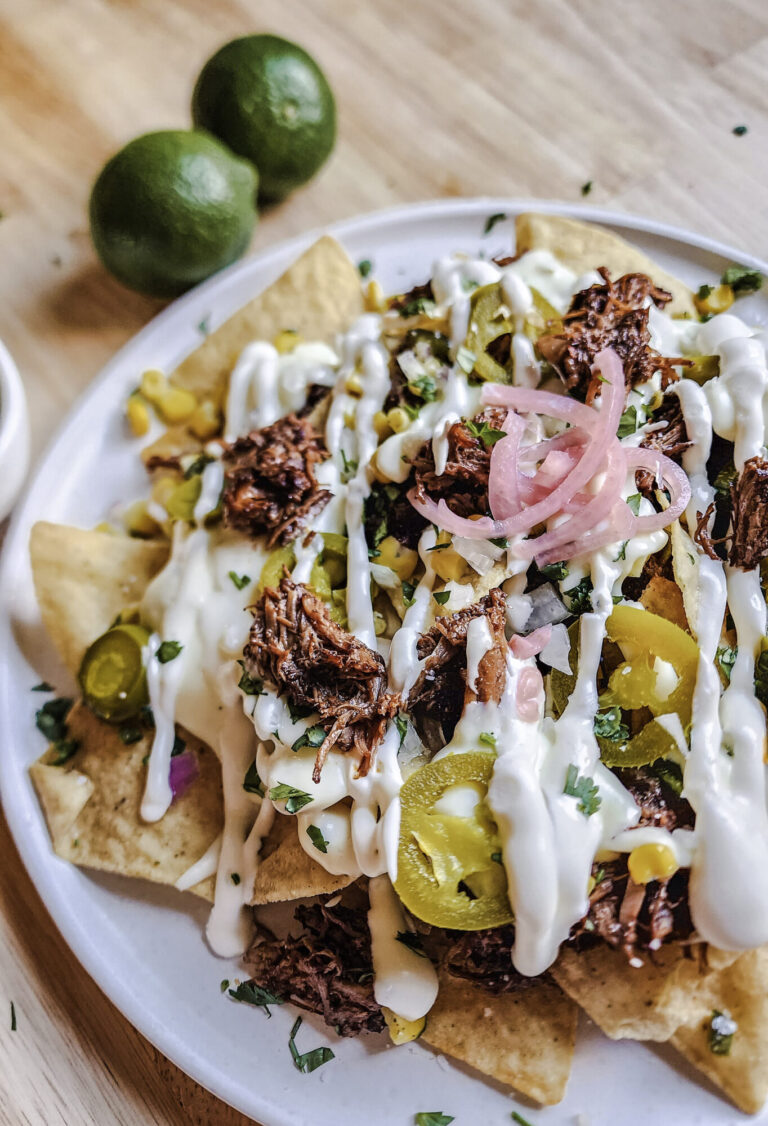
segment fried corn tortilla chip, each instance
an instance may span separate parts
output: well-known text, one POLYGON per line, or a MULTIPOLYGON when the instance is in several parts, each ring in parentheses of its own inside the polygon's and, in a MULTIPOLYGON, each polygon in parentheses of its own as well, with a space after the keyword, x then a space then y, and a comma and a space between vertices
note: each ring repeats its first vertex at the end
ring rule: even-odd
POLYGON ((699 996, 704 983, 718 969, 736 956, 702 947, 691 948, 687 957, 678 945, 663 947, 639 967, 632 966, 622 952, 602 944, 589 950, 579 951, 564 947, 550 972, 565 993, 582 1008, 607 1036, 613 1039, 627 1039, 665 1041, 699 1011, 699 996))
MULTIPOLYGON (((68 736, 81 744, 74 756, 61 766, 52 765, 56 754, 50 748, 29 770, 43 808, 56 854, 81 866, 172 885, 208 848, 222 830, 223 804, 219 763, 212 750, 186 734, 187 747, 197 758, 199 775, 173 803, 160 822, 142 822, 139 813, 146 773, 143 761, 151 746, 151 734, 126 747, 114 726, 96 718, 81 702, 75 705, 67 718, 68 736)), ((213 900, 213 881, 210 877, 192 889, 197 895, 213 900)))
POLYGON ((659 575, 654 575, 649 581, 640 598, 640 602, 647 610, 671 622, 684 630, 688 630, 689 625, 685 610, 683 596, 679 586, 674 582, 659 575))
POLYGON ((761 1109, 768 1093, 768 946, 741 955, 730 967, 708 977, 696 997, 696 1012, 672 1037, 671 1043, 688 1061, 731 1098, 740 1109, 748 1113, 756 1113, 761 1109), (714 1012, 728 1012, 738 1026, 727 1055, 714 1054, 710 1047, 711 1020, 714 1012))
POLYGON ((299 843, 297 833, 297 823, 293 817, 277 815, 272 829, 262 849, 260 863, 257 870, 251 904, 258 905, 281 902, 338 891, 353 883, 353 877, 332 875, 306 853, 299 843))
POLYGON ((563 264, 579 275, 602 266, 606 267, 614 280, 623 274, 640 272, 648 275, 656 284, 669 291, 673 298, 665 311, 673 315, 697 317, 692 294, 688 287, 671 275, 640 250, 612 232, 597 225, 555 215, 532 213, 522 213, 516 217, 516 248, 518 255, 530 250, 543 249, 551 251, 563 264))
POLYGON ((191 391, 200 397, 222 402, 225 394, 228 378, 243 348, 254 340, 272 340, 280 331, 293 330, 307 340, 320 340, 332 344, 337 333, 349 327, 350 322, 363 311, 362 291, 358 271, 340 245, 332 237, 324 236, 309 248, 282 276, 210 334, 200 346, 177 367, 171 378, 174 383, 191 391))
POLYGON ((562 1100, 570 1072, 574 1048, 578 1009, 552 982, 538 980, 519 992, 494 995, 472 984, 441 973, 438 997, 428 1016, 422 1040, 432 1047, 463 1062, 544 1105, 550 1105, 562 1100))

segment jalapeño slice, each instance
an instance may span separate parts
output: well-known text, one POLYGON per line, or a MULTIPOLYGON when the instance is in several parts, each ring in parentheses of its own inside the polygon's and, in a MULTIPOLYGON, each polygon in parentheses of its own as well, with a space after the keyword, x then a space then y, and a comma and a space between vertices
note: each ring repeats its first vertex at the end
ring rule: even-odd
POLYGON ((120 623, 109 630, 95 641, 86 652, 81 665, 78 678, 86 705, 97 715, 111 722, 120 722, 137 714, 141 707, 149 702, 145 670, 142 658, 142 649, 149 639, 149 631, 140 625, 120 623))
POLYGON ((485 751, 450 755, 421 767, 406 780, 401 791, 401 822, 396 890, 405 907, 417 917, 430 924, 454 929, 477 930, 504 924, 512 920, 505 870, 500 860, 501 850, 497 829, 485 800, 496 756, 485 751))

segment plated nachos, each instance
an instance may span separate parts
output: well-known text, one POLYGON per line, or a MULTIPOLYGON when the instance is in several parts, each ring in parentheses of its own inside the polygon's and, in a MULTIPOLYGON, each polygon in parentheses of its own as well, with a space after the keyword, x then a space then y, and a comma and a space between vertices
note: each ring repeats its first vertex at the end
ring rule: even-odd
MULTIPOLYGON (((768 478, 764 412, 767 334, 740 317, 734 299, 760 286, 760 276, 736 267, 696 294, 609 231, 555 216, 519 215, 514 253, 492 259, 447 254, 412 291, 387 298, 361 276, 335 241, 323 237, 277 282, 209 336, 171 375, 146 371, 126 408, 149 484, 95 530, 36 524, 30 548, 42 620, 80 686, 79 700, 47 700, 37 717, 52 746, 30 769, 57 853, 77 864, 154 880, 212 900, 206 939, 221 956, 243 956, 248 978, 232 994, 255 1005, 290 1003, 320 1015, 340 1037, 388 1031, 394 1044, 419 1039, 544 1104, 558 1102, 568 1081, 579 1005, 611 1037, 668 1042, 745 1110, 758 1111, 768 1094, 768 821, 765 778, 768 632, 762 563, 768 555, 768 478), (298 900, 288 935, 269 932, 257 908, 298 900)), ((332 1060, 330 1048, 300 1055, 290 1046, 300 1071, 332 1060)))

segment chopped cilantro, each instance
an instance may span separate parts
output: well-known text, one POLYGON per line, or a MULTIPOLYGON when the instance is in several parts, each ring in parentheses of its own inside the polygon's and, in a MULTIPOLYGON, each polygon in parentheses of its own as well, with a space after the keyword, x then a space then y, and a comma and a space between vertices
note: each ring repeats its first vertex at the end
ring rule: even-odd
POLYGON ((501 549, 507 549, 508 545, 508 539, 505 537, 496 537, 489 540, 491 544, 501 549))
POLYGON ((568 600, 569 604, 568 609, 571 614, 576 615, 591 611, 592 608, 591 597, 593 586, 590 578, 586 576, 577 584, 573 587, 563 592, 563 596, 568 600))
POLYGON ((491 854, 491 860, 498 863, 502 863, 502 852, 495 852, 491 854))
POLYGON ((233 872, 230 876, 233 885, 238 886, 241 882, 241 878, 238 872, 233 872))
POLYGON ((748 127, 743 124, 739 124, 733 127, 732 132, 734 135, 740 137, 746 135, 748 132, 748 127))
POLYGON ((243 789, 247 792, 256 794, 262 797, 264 796, 264 789, 256 767, 256 763, 254 761, 249 767, 245 775, 243 783, 243 789))
POLYGON ((539 568, 541 574, 551 581, 562 581, 569 575, 569 569, 566 562, 555 562, 543 566, 539 568))
POLYGON ((220 983, 220 990, 223 994, 229 987, 230 983, 229 979, 223 979, 220 983))
POLYGON ((478 742, 483 745, 491 747, 495 749, 497 744, 497 738, 494 733, 485 731, 478 736, 478 742))
POLYGON ((447 542, 445 543, 437 544, 427 549, 427 552, 433 552, 443 550, 448 548, 452 545, 447 542))
POLYGON ((17 1031, 17 1022, 15 1006, 14 1001, 10 1001, 10 1030, 13 1032, 17 1031))
POLYGON ((407 716, 401 713, 396 716, 394 721, 398 732, 400 741, 399 744, 400 749, 403 745, 407 731, 408 723, 407 716))
POLYGON ((526 1119, 516 1111, 512 1111, 511 1116, 512 1120, 519 1126, 532 1126, 532 1124, 526 1119))
POLYGON ((313 709, 311 706, 306 706, 296 705, 290 700, 288 700, 288 707, 291 720, 294 723, 301 719, 307 718, 312 713, 313 709))
POLYGON ((161 664, 165 664, 175 659, 181 652, 183 648, 182 644, 177 641, 171 640, 161 642, 155 654, 161 664))
POLYGON ((465 374, 469 375, 473 371, 476 360, 476 354, 465 346, 461 346, 457 351, 456 358, 456 362, 458 366, 465 374))
POLYGON ((374 265, 370 259, 364 259, 359 261, 357 266, 360 276, 365 279, 371 274, 374 265))
POLYGON ((122 742, 127 746, 132 745, 140 741, 143 733, 140 727, 132 724, 123 724, 118 729, 118 734, 122 742))
POLYGON ((638 429, 639 422, 637 407, 633 405, 625 410, 620 417, 617 435, 620 439, 632 434, 638 429))
POLYGON ((279 782, 269 790, 269 796, 272 801, 285 801, 285 809, 288 814, 295 814, 314 800, 312 796, 287 784, 279 782))
POLYGON ((36 725, 39 731, 52 743, 65 738, 67 729, 65 718, 73 703, 72 698, 60 697, 46 702, 36 713, 36 725))
POLYGON ((461 279, 461 287, 463 292, 471 292, 480 287, 479 284, 475 279, 465 277, 461 279))
POLYGON ((206 466, 214 459, 204 453, 193 460, 184 472, 183 476, 186 481, 195 476, 202 474, 206 466))
POLYGON ((454 1121, 454 1117, 438 1112, 420 1112, 416 1113, 414 1120, 416 1126, 447 1126, 454 1121))
POLYGON ((434 600, 440 605, 446 605, 450 598, 450 591, 446 590, 442 590, 444 591, 434 592, 433 595, 434 600))
POLYGON ((679 765, 671 760, 663 759, 658 759, 650 768, 657 777, 675 793, 679 796, 682 792, 683 784, 682 771, 679 765))
POLYGON ((759 701, 768 709, 768 650, 765 650, 759 654, 755 664, 755 693, 759 701))
POLYGON ((208 313, 197 325, 198 330, 203 337, 207 337, 210 332, 210 319, 212 314, 208 313))
POLYGON ((419 933, 410 931, 398 931, 396 935, 396 940, 421 957, 428 957, 423 948, 423 942, 422 937, 419 933))
POLYGON ((621 708, 613 707, 603 711, 598 711, 594 719, 594 732, 597 737, 618 743, 627 739, 629 735, 628 727, 622 721, 621 708))
POLYGON ((319 827, 315 825, 309 825, 306 831, 315 848, 324 854, 327 854, 327 849, 328 843, 319 827))
POLYGON ((729 285, 737 296, 758 291, 763 286, 763 275, 757 270, 738 265, 732 265, 725 270, 721 278, 722 284, 729 285))
POLYGON ((626 550, 629 541, 623 541, 616 556, 613 561, 615 562, 620 561, 626 561, 626 550))
POLYGON ((507 214, 502 212, 491 214, 486 220, 483 229, 483 236, 485 236, 492 232, 492 231, 497 224, 507 219, 507 214))
POLYGON ((708 1045, 711 1052, 716 1055, 724 1056, 730 1054, 734 1036, 739 1027, 727 1011, 713 1010, 708 1031, 708 1045))
POLYGON ((491 427, 486 420, 479 424, 475 423, 474 420, 469 419, 465 422, 471 435, 480 439, 487 448, 491 447, 502 438, 506 436, 506 432, 491 427))
POLYGON ((434 300, 424 296, 420 296, 412 299, 404 304, 399 310, 400 316, 404 318, 412 317, 422 314, 428 316, 433 316, 436 308, 434 300))
POLYGON ((354 475, 357 471, 358 467, 358 461, 355 459, 349 459, 342 447, 340 451, 343 463, 342 482, 347 483, 354 475))
POLYGON ((582 185, 581 190, 581 196, 587 196, 592 191, 593 185, 593 181, 589 180, 582 185))
POLYGON ((594 783, 592 777, 579 775, 578 767, 574 764, 570 764, 567 771, 563 793, 578 799, 577 809, 588 817, 594 814, 601 805, 601 799, 598 793, 598 788, 594 783))
POLYGON ((300 1072, 308 1074, 335 1058, 332 1050, 326 1046, 319 1047, 308 1052, 300 1053, 295 1044, 295 1038, 303 1022, 299 1015, 294 1023, 289 1040, 289 1047, 294 1065, 300 1072))
POLYGON ((404 605, 409 608, 414 602, 415 585, 406 580, 402 580, 401 585, 404 605))
POLYGON ((626 500, 628 506, 634 515, 638 516, 640 505, 642 500, 642 496, 640 493, 636 493, 629 496, 626 500))
POLYGON ((79 741, 71 739, 61 739, 54 742, 52 748, 53 754, 50 760, 50 765, 62 765, 72 758, 79 748, 80 744, 79 741))
POLYGON ((241 591, 250 584, 251 580, 250 576, 246 574, 239 575, 234 571, 232 570, 228 572, 228 576, 237 590, 241 591))
POLYGON ((44 692, 48 693, 54 691, 53 686, 44 681, 32 687, 31 691, 38 692, 44 692))
POLYGON ((716 477, 714 483, 714 488, 719 497, 730 498, 730 486, 735 483, 738 478, 738 474, 733 463, 729 463, 721 468, 716 477))
POLYGON ((424 374, 416 379, 408 382, 407 387, 410 392, 421 399, 425 403, 434 402, 437 397, 437 387, 434 379, 429 374, 424 374))
POLYGON ((259 986, 254 982, 250 981, 239 984, 236 989, 229 989, 229 996, 236 1001, 253 1005, 264 1009, 267 1016, 271 1017, 268 1005, 280 1005, 284 1003, 282 998, 259 986))
POLYGON ((713 286, 706 284, 702 284, 697 291, 697 296, 701 301, 705 300, 712 294, 713 290, 713 286))
POLYGON ((237 661, 243 670, 237 687, 246 695, 264 695, 263 682, 260 678, 254 677, 247 672, 244 661, 237 661))
POLYGON ((292 750, 295 752, 305 747, 317 748, 322 744, 326 737, 327 733, 323 727, 319 725, 313 725, 305 730, 295 741, 292 745, 292 750))
POLYGON ((716 661, 723 677, 726 682, 730 682, 732 670, 737 656, 737 649, 730 646, 721 646, 717 648, 716 657, 716 661))

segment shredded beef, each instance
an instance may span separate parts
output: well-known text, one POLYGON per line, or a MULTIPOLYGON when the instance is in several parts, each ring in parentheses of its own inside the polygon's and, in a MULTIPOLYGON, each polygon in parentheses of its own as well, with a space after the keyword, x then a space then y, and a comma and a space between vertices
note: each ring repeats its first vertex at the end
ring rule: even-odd
POLYGON ((736 482, 731 487, 732 526, 729 553, 729 562, 731 566, 747 570, 755 568, 768 556, 768 461, 759 457, 753 457, 747 461, 736 482))
POLYGON ((606 269, 602 267, 599 271, 605 284, 596 284, 576 294, 564 319, 561 333, 542 335, 536 343, 541 354, 556 370, 567 388, 590 403, 599 389, 599 379, 590 371, 596 357, 603 348, 612 347, 623 363, 627 389, 646 381, 659 369, 662 374, 662 386, 666 386, 677 377, 673 367, 686 361, 667 359, 651 348, 648 324, 648 309, 643 306, 649 297, 657 307, 662 308, 673 298, 670 293, 654 285, 650 278, 643 274, 627 274, 612 282, 606 269))
POLYGON ((515 931, 513 924, 481 931, 456 932, 444 955, 442 964, 444 969, 453 976, 470 981, 495 994, 521 990, 536 980, 519 973, 512 964, 511 955, 515 931))
POLYGON ((434 301, 434 295, 431 282, 429 280, 426 284, 415 286, 405 294, 393 297, 389 303, 389 309, 400 313, 404 316, 408 315, 409 308, 414 306, 423 301, 434 301))
POLYGON ((236 440, 225 453, 226 472, 223 499, 224 520, 227 524, 251 535, 269 532, 268 545, 285 544, 294 539, 310 518, 324 508, 333 494, 317 485, 315 466, 329 456, 322 439, 309 420, 291 414, 268 426, 236 440))
POLYGON ((384 733, 387 719, 398 713, 400 696, 387 691, 386 668, 382 657, 333 621, 325 604, 301 584, 297 584, 285 576, 277 589, 267 588, 253 609, 253 621, 244 654, 244 664, 248 674, 267 680, 281 692, 285 691, 295 706, 308 707, 319 713, 328 734, 317 752, 313 778, 318 783, 327 754, 334 745, 344 750, 355 750, 360 758, 359 773, 364 776, 368 771, 376 748, 384 733))
MULTIPOLYGON (((484 516, 488 510, 488 485, 492 447, 486 446, 482 439, 473 435, 465 420, 453 423, 448 432, 448 455, 445 468, 441 476, 436 474, 431 442, 426 443, 414 461, 415 493, 420 500, 428 496, 434 500, 444 499, 453 512, 465 518, 478 513, 484 516)), ((484 422, 493 429, 502 430, 506 415, 505 408, 487 407, 473 421, 481 427, 484 422)))
POLYGON ((408 706, 420 735, 431 750, 437 750, 450 740, 468 696, 486 702, 498 703, 503 692, 505 672, 505 638, 506 602, 503 590, 496 588, 472 606, 448 616, 437 619, 433 627, 418 640, 417 654, 425 663, 408 699, 408 706), (494 644, 479 663, 477 681, 473 691, 466 685, 466 660, 467 630, 470 621, 483 615, 487 618, 494 644))
POLYGON ((403 486, 374 482, 371 491, 364 504, 364 524, 366 540, 370 549, 375 550, 382 539, 387 535, 393 535, 400 543, 412 549, 417 547, 421 534, 429 522, 411 505, 407 494, 411 485, 407 481, 403 486))
POLYGON ((342 1036, 353 1036, 365 1032, 380 1032, 384 1027, 383 1014, 373 995, 373 973, 370 936, 365 912, 340 905, 315 904, 298 906, 294 915, 303 928, 302 933, 285 939, 257 940, 245 956, 245 963, 255 983, 286 1001, 319 1015, 342 1036))
MULTIPOLYGON (((662 404, 653 414, 653 423, 666 423, 663 429, 655 429, 645 435, 639 444, 643 448, 657 450, 680 464, 682 454, 691 444, 689 440, 679 398, 674 394, 668 394, 662 404)), ((651 493, 655 484, 655 475, 649 470, 639 470, 636 475, 636 481, 639 491, 647 495, 651 493)))

